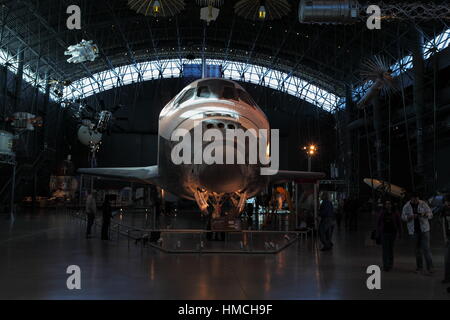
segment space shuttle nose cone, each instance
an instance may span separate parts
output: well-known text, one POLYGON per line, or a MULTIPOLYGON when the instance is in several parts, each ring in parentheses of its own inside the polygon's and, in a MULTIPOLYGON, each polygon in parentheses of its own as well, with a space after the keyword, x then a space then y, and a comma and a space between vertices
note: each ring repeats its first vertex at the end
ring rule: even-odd
POLYGON ((238 190, 244 189, 245 185, 245 178, 243 173, 241 169, 241 165, 233 164, 214 164, 205 166, 200 170, 199 179, 202 186, 208 190, 213 192, 220 193, 229 193, 234 192, 238 190))

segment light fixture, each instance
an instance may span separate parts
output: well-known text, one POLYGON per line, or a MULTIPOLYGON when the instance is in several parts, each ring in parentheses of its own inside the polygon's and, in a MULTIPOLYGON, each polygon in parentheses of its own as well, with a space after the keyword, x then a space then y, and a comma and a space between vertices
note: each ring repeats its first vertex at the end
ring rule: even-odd
POLYGON ((234 7, 237 15, 249 20, 258 21, 267 21, 271 20, 280 19, 288 15, 291 10, 291 5, 289 0, 240 0, 236 2, 234 7))
POLYGON ((128 0, 128 4, 129 8, 137 12, 146 16, 150 16, 157 17, 157 22, 159 18, 169 18, 168 21, 171 22, 170 17, 174 16, 180 13, 185 7, 185 0, 128 0))
POLYGON ((303 147, 307 155, 308 163, 308 172, 311 172, 312 168, 312 161, 313 157, 317 154, 318 150, 318 148, 315 144, 311 144, 308 146, 303 147))
POLYGON ((153 4, 153 13, 154 15, 158 15, 160 13, 161 7, 160 2, 157 0, 155 0, 153 4))
POLYGON ((318 147, 316 145, 310 144, 312 145, 306 146, 303 148, 309 157, 310 157, 314 156, 317 152, 318 151, 318 147))
POLYGON ((267 12, 266 13, 266 9, 264 5, 261 5, 259 9, 258 14, 259 19, 264 20, 265 20, 267 12))

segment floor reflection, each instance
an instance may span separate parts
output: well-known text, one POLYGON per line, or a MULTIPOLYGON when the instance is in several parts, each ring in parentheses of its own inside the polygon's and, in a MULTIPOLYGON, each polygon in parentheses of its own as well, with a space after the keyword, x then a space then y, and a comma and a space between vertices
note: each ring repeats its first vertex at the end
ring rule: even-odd
POLYGON ((366 288, 366 266, 380 263, 381 255, 379 246, 368 246, 364 240, 371 229, 369 225, 357 232, 349 233, 344 230, 335 230, 335 246, 332 252, 321 252, 308 241, 299 242, 276 255, 165 254, 150 248, 143 249, 132 242, 128 248, 128 241, 101 241, 98 227, 93 239, 85 239, 83 227, 76 221, 54 212, 32 215, 18 215, 12 225, 5 219, 0 222, 0 299, 211 299, 430 299, 446 299, 450 297, 440 283, 443 270, 443 251, 438 238, 432 240, 437 275, 430 277, 414 274, 414 259, 408 239, 398 241, 396 249, 396 267, 392 272, 382 275, 382 292, 373 292, 366 288), (79 265, 82 270, 82 290, 77 293, 66 289, 66 268, 70 265, 79 265))

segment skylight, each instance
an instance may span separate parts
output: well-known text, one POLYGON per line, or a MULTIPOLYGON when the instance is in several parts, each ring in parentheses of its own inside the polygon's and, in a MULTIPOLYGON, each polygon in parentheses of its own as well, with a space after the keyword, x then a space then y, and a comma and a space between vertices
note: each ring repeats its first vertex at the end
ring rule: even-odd
MULTIPOLYGON (((327 111, 332 111, 337 105, 340 98, 332 93, 318 87, 298 77, 276 70, 270 69, 266 67, 248 64, 242 62, 211 59, 206 60, 207 65, 222 65, 224 78, 251 83, 268 87, 277 90, 282 91, 306 101, 327 111)), ((140 70, 142 82, 162 78, 174 78, 182 76, 182 66, 188 64, 201 64, 201 59, 190 60, 182 59, 167 59, 165 60, 151 61, 138 63, 137 67, 128 65, 115 68, 114 70, 106 70, 93 75, 93 77, 84 78, 74 82, 64 90, 64 98, 68 99, 79 98, 85 98, 103 91, 109 90, 115 87, 131 84, 139 81, 139 75, 136 69, 140 70), (120 78, 116 77, 120 74, 120 78)))
MULTIPOLYGON (((38 86, 39 90, 43 93, 45 93, 46 81, 42 78, 36 75, 36 74, 30 67, 25 65, 23 73, 23 80, 33 86, 38 86)), ((0 65, 6 65, 9 71, 17 75, 19 64, 17 58, 12 55, 6 50, 0 49, 0 65)), ((55 101, 57 98, 56 96, 51 96, 55 101)))

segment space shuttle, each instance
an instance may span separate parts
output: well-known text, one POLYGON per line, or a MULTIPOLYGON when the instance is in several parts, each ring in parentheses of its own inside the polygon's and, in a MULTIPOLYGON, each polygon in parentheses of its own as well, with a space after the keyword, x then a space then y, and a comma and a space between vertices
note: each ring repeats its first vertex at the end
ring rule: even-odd
MULTIPOLYGON (((296 171, 270 170, 270 164, 264 161, 251 162, 252 148, 248 146, 250 139, 246 139, 244 149, 237 145, 236 140, 228 137, 227 132, 234 130, 242 130, 257 135, 265 130, 270 132, 270 126, 266 116, 243 87, 233 81, 220 78, 205 78, 191 83, 178 94, 164 107, 159 116, 158 159, 157 165, 145 167, 119 168, 94 168, 78 169, 79 174, 83 174, 155 185, 179 197, 196 201, 202 212, 212 211, 213 217, 219 215, 224 205, 228 203, 233 215, 243 211, 247 199, 251 198, 266 189, 269 184, 283 183, 291 181, 314 182, 325 177, 325 173, 296 171), (223 161, 208 162, 195 160, 200 153, 211 144, 214 139, 201 140, 200 144, 194 140, 199 131, 204 132, 212 129, 216 134, 223 133, 224 144, 219 145, 221 156, 226 157, 231 154, 236 158, 240 153, 245 161, 237 161, 230 163, 223 161), (183 158, 194 160, 180 163, 174 160, 174 150, 179 150, 181 140, 191 142, 193 147, 181 150, 183 158), (261 173, 266 168, 266 174, 261 173), (176 139, 173 138, 176 131, 176 139)), ((267 153, 271 152, 271 136, 266 137, 267 153)))

